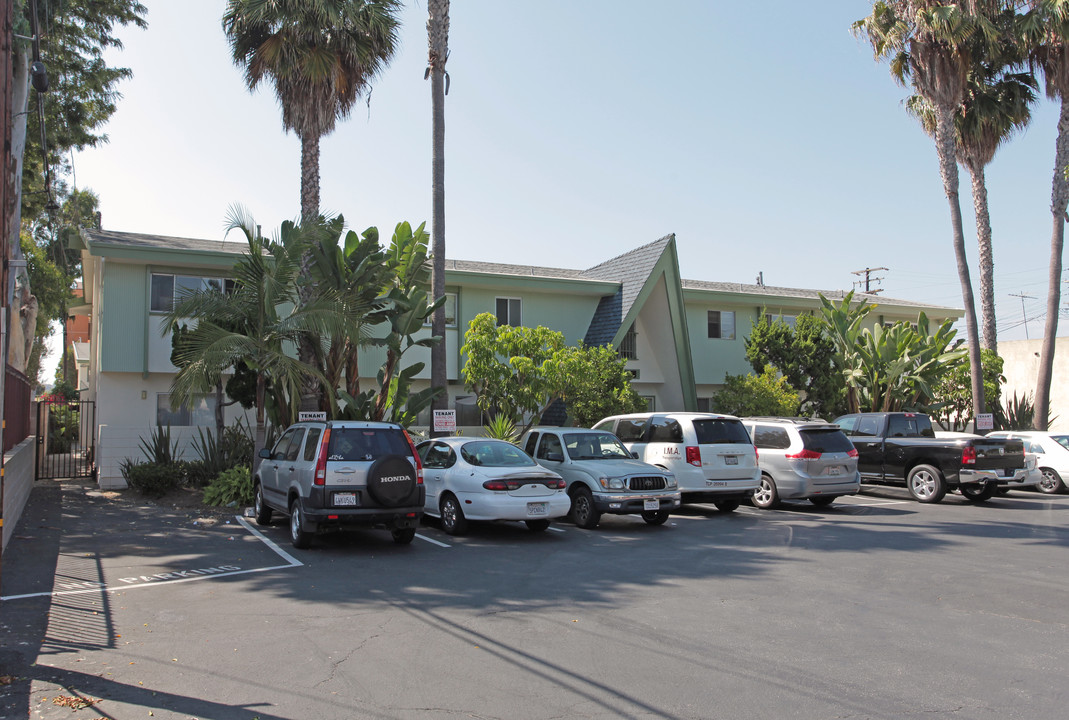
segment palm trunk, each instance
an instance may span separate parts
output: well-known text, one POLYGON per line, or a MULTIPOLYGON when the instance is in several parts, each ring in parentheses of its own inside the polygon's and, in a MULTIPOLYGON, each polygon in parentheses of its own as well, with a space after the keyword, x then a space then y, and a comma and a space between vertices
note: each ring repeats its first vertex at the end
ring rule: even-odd
MULTIPOLYGON (((301 137, 302 150, 301 161, 301 206, 302 228, 310 230, 318 220, 320 195, 319 178, 319 136, 307 135, 301 137)), ((299 409, 303 411, 317 411, 323 403, 321 396, 327 392, 310 376, 301 385, 299 409)), ((301 361, 313 367, 317 366, 317 353, 312 339, 302 335, 298 343, 298 356, 301 361)), ((299 286, 299 299, 302 305, 307 305, 317 293, 314 284, 309 283, 299 286)), ((313 260, 310 252, 305 252, 301 259, 301 273, 308 278, 313 260)))
POLYGON ((982 347, 997 353, 997 330, 994 294, 992 236, 984 167, 969 167, 972 183, 972 190, 976 223, 979 257, 982 328, 983 332, 982 347))
POLYGON ((1069 162, 1069 106, 1063 94, 1061 105, 1056 144, 1056 158, 1052 189, 1052 201, 1051 208, 1053 221, 1048 282, 1048 293, 1044 335, 1038 372, 1035 405, 1034 425, 1037 430, 1047 430, 1050 411, 1050 392, 1059 315, 1063 244, 1064 240, 1065 213, 1069 199, 1069 184, 1065 177, 1065 170, 1069 162))
MULTIPOLYGON (((444 82, 445 66, 448 49, 448 22, 449 0, 430 0, 428 7, 429 60, 431 73, 432 105, 432 260, 431 295, 436 301, 445 295, 445 116, 444 110, 445 98, 444 82)), ((445 304, 435 310, 432 319, 432 334, 442 339, 431 348, 431 386, 442 390, 431 402, 431 428, 430 437, 437 437, 446 433, 435 433, 433 424, 434 410, 448 408, 448 381, 446 369, 447 359, 445 337, 445 304)))
POLYGON ((983 378, 975 304, 966 254, 959 194, 959 182, 953 121, 954 108, 939 104, 935 106, 936 122, 936 146, 942 180, 950 208, 953 232, 953 245, 962 292, 970 366, 974 419, 984 412, 983 378))

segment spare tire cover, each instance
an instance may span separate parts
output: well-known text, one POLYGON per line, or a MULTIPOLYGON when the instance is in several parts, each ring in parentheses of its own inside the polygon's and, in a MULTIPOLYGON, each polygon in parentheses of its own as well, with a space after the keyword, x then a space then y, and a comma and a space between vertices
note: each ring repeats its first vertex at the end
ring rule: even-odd
POLYGON ((417 485, 417 477, 415 468, 408 458, 398 455, 388 455, 378 459, 369 468, 367 478, 367 489, 372 498, 380 505, 386 507, 396 507, 406 504, 414 495, 417 485))

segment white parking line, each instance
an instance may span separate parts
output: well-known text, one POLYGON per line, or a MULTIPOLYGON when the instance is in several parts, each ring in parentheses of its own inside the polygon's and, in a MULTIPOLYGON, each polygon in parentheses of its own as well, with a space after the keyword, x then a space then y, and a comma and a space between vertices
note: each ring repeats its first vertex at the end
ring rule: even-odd
POLYGON ((284 565, 248 569, 229 564, 206 568, 193 568, 168 572, 119 578, 119 585, 113 586, 101 582, 79 580, 67 582, 57 581, 57 585, 68 589, 8 596, 0 596, 0 601, 82 594, 93 592, 112 592, 134 588, 167 585, 221 577, 263 572, 293 567, 304 566, 301 562, 290 555, 249 525, 242 517, 236 517, 239 523, 281 557, 288 562, 284 565))
POLYGON ((548 528, 551 531, 561 533, 565 533, 566 531, 560 528, 554 527, 552 526, 548 528))
POLYGON ((444 548, 448 548, 452 547, 451 545, 438 541, 423 535, 416 533, 415 537, 430 543, 444 548))

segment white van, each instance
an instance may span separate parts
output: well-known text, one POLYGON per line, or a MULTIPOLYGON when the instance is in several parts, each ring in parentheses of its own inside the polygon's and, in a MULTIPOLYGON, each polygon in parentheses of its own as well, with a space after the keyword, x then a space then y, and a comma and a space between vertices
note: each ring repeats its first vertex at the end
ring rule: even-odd
POLYGON ((612 431, 638 459, 673 472, 682 494, 682 502, 711 502, 724 512, 734 511, 742 501, 749 499, 760 486, 761 474, 758 464, 756 450, 746 430, 738 418, 714 413, 668 412, 664 413, 641 413, 609 417, 596 424, 594 429, 612 431))

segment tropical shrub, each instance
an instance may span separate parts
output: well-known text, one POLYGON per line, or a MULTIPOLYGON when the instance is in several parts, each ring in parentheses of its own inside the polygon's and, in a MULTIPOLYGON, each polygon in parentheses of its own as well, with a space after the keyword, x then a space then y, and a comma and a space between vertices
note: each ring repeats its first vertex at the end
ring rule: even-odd
POLYGON ((204 490, 204 502, 209 505, 222 506, 240 506, 252 504, 253 498, 253 489, 250 469, 245 466, 231 468, 219 474, 204 490))
POLYGON ((80 429, 80 413, 77 405, 69 405, 54 403, 49 405, 48 420, 49 436, 48 451, 51 455, 70 452, 72 445, 78 440, 80 429))
POLYGON ((515 444, 519 437, 516 426, 512 419, 503 414, 497 414, 488 422, 484 424, 483 431, 486 437, 501 440, 515 444))
POLYGON ((767 366, 762 374, 734 375, 725 375, 725 386, 712 399, 712 407, 714 411, 737 416, 795 416, 799 411, 799 393, 789 386, 785 378, 778 376, 771 366, 767 366))
POLYGON ((157 424, 156 429, 152 431, 148 439, 140 438, 140 448, 148 462, 163 465, 170 465, 180 460, 182 454, 178 449, 178 440, 171 441, 170 426, 164 426, 157 424))
POLYGON ((180 486, 184 478, 184 469, 180 464, 148 462, 144 463, 127 462, 121 469, 124 477, 129 487, 144 495, 152 497, 159 497, 180 486))

